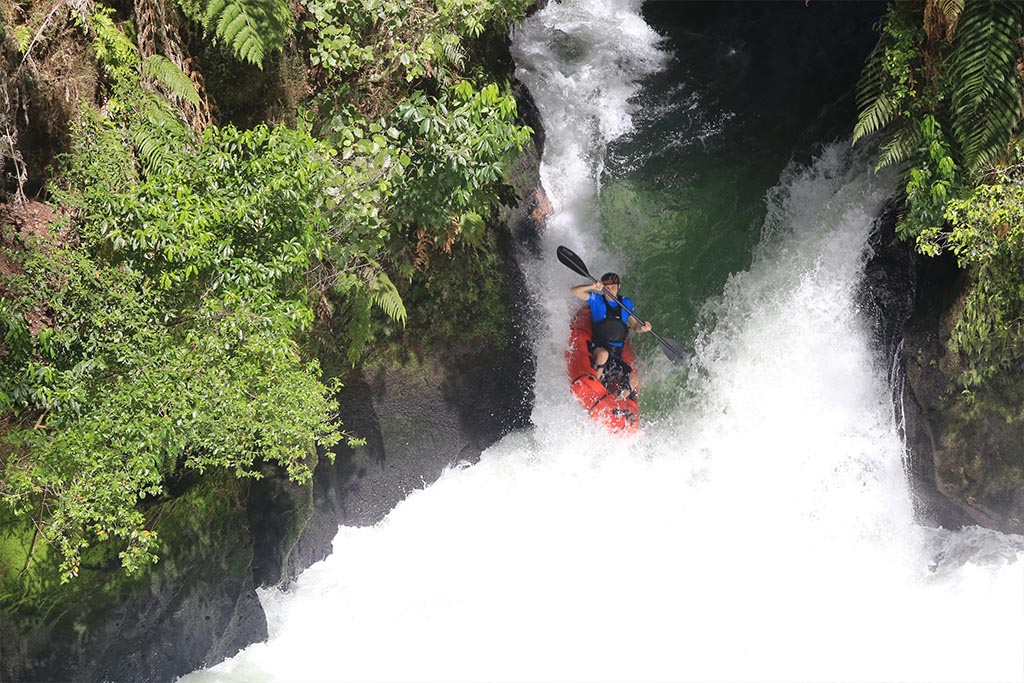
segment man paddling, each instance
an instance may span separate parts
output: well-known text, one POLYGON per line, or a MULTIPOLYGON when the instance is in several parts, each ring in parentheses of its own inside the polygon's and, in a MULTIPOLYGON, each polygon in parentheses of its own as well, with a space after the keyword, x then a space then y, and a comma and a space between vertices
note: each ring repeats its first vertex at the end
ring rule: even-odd
POLYGON ((592 363, 596 371, 596 378, 607 386, 612 382, 605 382, 605 372, 620 368, 628 375, 630 391, 634 398, 639 386, 638 374, 622 359, 622 350, 630 328, 639 333, 650 332, 653 326, 648 322, 641 322, 629 312, 636 310, 631 298, 623 297, 619 302, 620 278, 617 273, 609 272, 593 283, 572 287, 570 294, 588 303, 592 317, 592 363))

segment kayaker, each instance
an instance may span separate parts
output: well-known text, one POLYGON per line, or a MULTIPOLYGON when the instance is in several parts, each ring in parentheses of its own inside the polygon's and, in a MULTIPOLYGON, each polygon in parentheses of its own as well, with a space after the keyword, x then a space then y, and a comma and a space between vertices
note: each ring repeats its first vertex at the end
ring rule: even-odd
POLYGON ((621 301, 626 306, 620 305, 618 298, 621 281, 617 273, 609 272, 593 283, 574 287, 569 291, 575 297, 588 302, 593 320, 591 356, 597 379, 602 381, 609 359, 613 359, 612 365, 621 364, 629 375, 629 386, 634 395, 640 385, 636 371, 621 359, 622 350, 630 329, 639 333, 650 332, 653 326, 648 322, 639 322, 637 318, 630 315, 629 310, 636 310, 630 297, 622 297, 621 301))

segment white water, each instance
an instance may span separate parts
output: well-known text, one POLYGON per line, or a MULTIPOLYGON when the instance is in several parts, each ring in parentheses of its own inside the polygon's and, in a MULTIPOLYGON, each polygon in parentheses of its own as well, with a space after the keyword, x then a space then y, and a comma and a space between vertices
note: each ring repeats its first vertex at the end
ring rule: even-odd
MULTIPOLYGON (((511 435, 485 453, 477 465, 449 470, 438 482, 413 494, 374 528, 341 528, 331 557, 307 570, 288 592, 263 592, 272 637, 188 681, 444 680, 451 681, 751 680, 1024 681, 1024 539, 976 529, 953 533, 921 527, 914 521, 884 369, 877 366, 854 296, 866 254, 866 238, 887 187, 842 145, 830 149, 810 168, 790 171, 772 194, 763 242, 749 271, 734 276, 710 312, 717 323, 698 339, 696 364, 677 411, 630 440, 610 440, 583 416, 565 385, 563 353, 571 301, 565 292, 575 277, 551 258, 526 264, 546 315, 539 342, 535 429, 511 435)), ((601 247, 594 206, 606 143, 629 129, 629 103, 637 79, 662 63, 655 36, 640 21, 637 2, 562 0, 532 18, 516 35, 516 60, 541 109, 548 138, 542 175, 556 211, 545 237, 545 255, 558 244, 576 245, 589 262, 615 265, 601 247)), ((652 360, 645 371, 664 375, 666 370, 652 360)))

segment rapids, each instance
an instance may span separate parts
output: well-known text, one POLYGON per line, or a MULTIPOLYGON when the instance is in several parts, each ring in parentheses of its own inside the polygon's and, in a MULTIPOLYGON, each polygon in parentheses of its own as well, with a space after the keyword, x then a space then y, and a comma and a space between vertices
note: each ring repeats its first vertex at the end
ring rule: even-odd
MULTIPOLYGON (((555 210, 543 238, 543 258, 522 257, 538 305, 536 401, 532 429, 511 434, 483 454, 478 464, 451 468, 436 483, 412 494, 373 528, 340 528, 331 557, 311 567, 286 591, 262 591, 271 638, 185 681, 677 681, 1024 681, 1024 539, 978 529, 951 532, 920 525, 914 514, 892 402, 887 361, 879 358, 855 297, 869 252, 868 235, 894 179, 872 173, 872 157, 843 141, 819 146, 810 162, 786 164, 772 189, 761 196, 756 248, 746 253, 747 267, 720 275, 720 290, 694 305, 701 315, 683 325, 684 309, 659 311, 660 324, 695 347, 696 357, 686 372, 674 369, 649 345, 641 371, 659 397, 638 437, 611 440, 581 413, 564 378, 564 346, 573 303, 565 291, 578 280, 553 258, 556 245, 568 244, 596 270, 621 269, 629 290, 628 234, 606 242, 610 210, 600 197, 631 171, 609 169, 609 156, 628 148, 643 84, 674 60, 673 47, 644 22, 639 2, 628 0, 554 1, 514 30, 513 52, 523 80, 536 100, 547 133, 541 177, 555 210)), ((704 112, 698 134, 710 138, 729 135, 729 116, 704 112)), ((692 109, 714 99, 695 91, 680 98, 692 109)), ((661 249, 638 227, 634 249, 661 249)), ((695 267, 678 254, 678 269, 695 267)))

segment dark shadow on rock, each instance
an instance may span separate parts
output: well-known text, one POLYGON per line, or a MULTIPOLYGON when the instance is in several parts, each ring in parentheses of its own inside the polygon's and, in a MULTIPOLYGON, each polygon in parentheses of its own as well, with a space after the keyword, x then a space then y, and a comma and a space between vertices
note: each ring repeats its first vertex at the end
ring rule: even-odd
POLYGON ((307 523, 312 509, 313 484, 300 485, 289 479, 286 470, 274 463, 263 462, 260 466, 261 477, 250 484, 247 509, 249 526, 253 545, 252 575, 256 586, 275 585, 281 582, 287 571, 288 559, 300 534, 307 523))
MULTIPOLYGON (((23 669, 4 680, 79 681, 167 681, 235 655, 242 648, 267 637, 266 620, 252 580, 252 544, 246 520, 247 483, 228 475, 212 474, 195 487, 153 509, 158 516, 152 523, 163 544, 160 563, 133 580, 118 572, 83 571, 76 584, 69 587, 61 606, 22 637, 23 650, 12 653, 23 662, 23 669)), ((3 645, 6 670, 10 645, 3 645)), ((5 638, 0 628, 0 642, 5 638)))
POLYGON ((915 391, 921 390, 918 357, 922 341, 934 346, 929 354, 938 352, 939 317, 955 296, 958 278, 955 260, 947 257, 932 259, 917 254, 912 241, 898 240, 895 230, 899 207, 895 200, 890 200, 875 224, 869 243, 871 252, 857 299, 870 324, 878 353, 877 362, 890 373, 893 403, 898 426, 902 428, 911 489, 916 516, 925 524, 955 528, 970 522, 957 507, 938 490, 932 458, 934 439, 915 391), (922 325, 927 322, 931 329, 923 335, 922 325))
POLYGON ((312 508, 306 525, 288 558, 286 574, 277 582, 288 582, 312 564, 327 557, 331 551, 331 544, 340 524, 371 524, 384 514, 367 513, 363 498, 376 496, 368 486, 372 482, 374 473, 385 468, 385 445, 373 399, 373 389, 360 373, 355 373, 347 379, 344 387, 337 397, 345 431, 366 441, 366 445, 353 448, 343 442, 333 448, 333 464, 324 452, 319 455, 319 462, 314 474, 312 488, 312 508))
POLYGON ((1024 432, 1019 415, 1024 382, 1020 371, 1009 370, 972 389, 970 400, 962 394, 958 374, 967 366, 965 360, 946 346, 966 297, 970 277, 958 268, 954 257, 947 255, 940 259, 921 259, 915 313, 906 326, 906 403, 907 442, 915 478, 936 523, 948 528, 975 524, 1007 533, 1024 533, 1024 490, 1019 483, 1024 475, 1024 432))
POLYGON ((529 426, 533 406, 536 363, 532 348, 531 321, 537 314, 522 272, 515 264, 512 245, 506 238, 501 247, 505 254, 506 274, 511 287, 506 298, 509 302, 509 338, 505 348, 465 348, 449 347, 442 358, 445 367, 456 371, 447 373, 442 389, 444 401, 458 418, 461 431, 468 436, 472 456, 466 459, 475 462, 482 451, 511 431, 529 426))
POLYGON ((916 274, 913 244, 897 239, 894 227, 898 216, 898 206, 894 200, 890 200, 875 223, 869 240, 870 256, 865 266, 865 274, 856 298, 870 324, 879 354, 878 361, 887 367, 891 367, 896 357, 903 338, 903 327, 913 312, 916 274))

